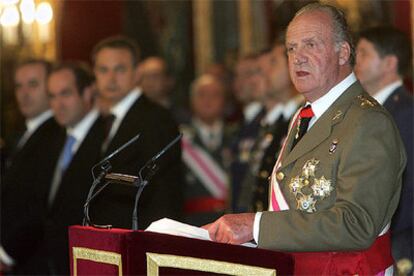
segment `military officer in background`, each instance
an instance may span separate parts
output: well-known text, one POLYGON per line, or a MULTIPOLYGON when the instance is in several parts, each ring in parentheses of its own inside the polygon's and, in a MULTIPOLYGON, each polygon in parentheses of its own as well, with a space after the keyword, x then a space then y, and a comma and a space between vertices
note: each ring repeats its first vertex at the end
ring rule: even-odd
POLYGON ((261 121, 259 134, 252 149, 249 162, 249 168, 246 176, 243 182, 243 187, 239 202, 240 205, 247 204, 247 209, 251 211, 262 211, 268 209, 268 179, 272 171, 278 153, 281 145, 287 133, 288 123, 301 102, 303 101, 303 97, 297 93, 290 79, 287 64, 287 58, 283 37, 279 37, 275 40, 273 48, 263 53, 259 58, 259 71, 263 81, 262 89, 264 89, 264 94, 262 103, 267 113, 261 121))
POLYGON ((230 161, 230 151, 229 146, 231 138, 234 133, 234 127, 227 125, 224 121, 224 114, 226 99, 226 92, 225 87, 221 81, 211 75, 205 74, 197 78, 192 84, 190 98, 191 103, 192 117, 191 124, 181 125, 181 130, 184 136, 182 139, 183 159, 185 166, 185 177, 186 181, 185 194, 185 219, 187 223, 200 226, 223 215, 228 206, 229 179, 228 172, 230 161))
POLYGON ((391 254, 389 226, 399 201, 402 176, 406 162, 405 151, 396 126, 389 113, 365 92, 352 71, 354 50, 344 14, 333 6, 316 3, 305 6, 298 12, 288 26, 286 38, 290 76, 297 90, 305 96, 307 103, 292 119, 286 140, 282 148, 272 174, 269 210, 264 212, 226 215, 205 227, 214 241, 238 244, 254 239, 260 248, 292 252, 295 257, 295 274, 335 275, 342 274, 375 274, 391 275, 393 271, 393 260, 391 254))
POLYGON ((242 183, 248 169, 248 163, 252 149, 260 129, 260 123, 265 113, 265 109, 261 103, 261 99, 263 92, 260 88, 260 77, 258 77, 258 55, 254 54, 241 57, 236 66, 233 87, 236 99, 243 104, 243 120, 235 139, 232 143, 231 148, 233 160, 230 167, 231 183, 231 209, 235 212, 247 211, 247 204, 240 204, 239 199, 242 188, 242 183))

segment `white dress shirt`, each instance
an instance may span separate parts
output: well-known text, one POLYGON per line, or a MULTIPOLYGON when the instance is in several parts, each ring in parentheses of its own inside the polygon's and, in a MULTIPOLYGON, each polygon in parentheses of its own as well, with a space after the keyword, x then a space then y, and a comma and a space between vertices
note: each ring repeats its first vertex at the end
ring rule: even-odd
POLYGON ((120 101, 117 104, 110 108, 110 113, 114 115, 116 117, 115 118, 108 136, 108 141, 110 141, 116 133, 122 121, 131 107, 141 95, 142 93, 141 89, 137 87, 136 87, 129 93, 120 101))
POLYGON ((250 123, 258 114, 262 108, 262 105, 258 102, 252 102, 245 106, 243 110, 244 119, 245 123, 250 123))
POLYGON ((202 142, 209 150, 215 150, 220 146, 222 142, 223 132, 223 128, 224 124, 221 120, 215 121, 212 125, 208 125, 196 118, 194 119, 193 120, 193 124, 196 128, 202 142))
MULTIPOLYGON (((89 132, 90 129, 98 117, 99 113, 97 109, 93 109, 78 122, 74 127, 66 129, 67 134, 72 136, 77 140, 72 146, 71 151, 72 149, 72 156, 74 156, 82 143, 84 139, 89 132)), ((49 192, 48 199, 49 206, 52 204, 57 192, 60 185, 62 174, 60 167, 60 160, 61 162, 63 152, 62 152, 58 162, 55 167, 54 174, 49 192)))
POLYGON ((403 84, 402 80, 398 80, 390 84, 383 88, 373 95, 373 99, 374 98, 382 105, 383 105, 390 95, 398 88, 403 85, 403 84))
POLYGON ((280 118, 280 116, 284 115, 284 112, 285 106, 281 103, 277 104, 271 109, 271 110, 267 112, 262 122, 263 124, 267 125, 271 125, 275 122, 280 118))

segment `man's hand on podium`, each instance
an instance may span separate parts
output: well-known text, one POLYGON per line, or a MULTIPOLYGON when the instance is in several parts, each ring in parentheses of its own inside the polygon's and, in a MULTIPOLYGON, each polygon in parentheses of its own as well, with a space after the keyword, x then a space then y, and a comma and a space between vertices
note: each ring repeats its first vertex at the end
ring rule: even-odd
POLYGON ((221 217, 219 219, 212 223, 202 226, 202 228, 208 230, 210 238, 214 241, 225 243, 234 244, 242 244, 253 240, 253 226, 255 217, 255 213, 244 213, 242 214, 228 214, 221 217))

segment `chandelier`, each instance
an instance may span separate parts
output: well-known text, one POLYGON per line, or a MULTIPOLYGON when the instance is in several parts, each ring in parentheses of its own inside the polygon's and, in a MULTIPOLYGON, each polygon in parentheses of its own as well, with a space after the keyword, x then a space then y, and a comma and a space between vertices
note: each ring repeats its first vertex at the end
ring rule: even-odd
POLYGON ((23 44, 40 43, 46 44, 50 41, 52 36, 51 31, 51 23, 54 15, 52 5, 47 1, 25 0, 0 0, 0 21, 2 45, 9 46, 19 45, 23 44))

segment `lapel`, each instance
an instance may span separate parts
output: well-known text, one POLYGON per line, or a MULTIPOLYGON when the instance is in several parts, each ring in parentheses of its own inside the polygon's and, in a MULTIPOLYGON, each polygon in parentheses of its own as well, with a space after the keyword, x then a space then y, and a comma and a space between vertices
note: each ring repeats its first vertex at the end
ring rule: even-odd
POLYGON ((285 167, 312 150, 324 141, 331 133, 333 126, 342 121, 343 118, 356 96, 360 94, 363 90, 358 81, 349 87, 328 109, 315 123, 294 148, 293 150, 290 150, 294 139, 295 130, 292 130, 288 138, 286 146, 286 150, 282 159, 282 167, 285 167))
MULTIPOLYGON (((142 128, 135 126, 138 124, 135 122, 140 122, 140 120, 144 120, 146 100, 144 95, 142 93, 141 96, 134 102, 125 115, 120 124, 119 127, 109 143, 109 144, 105 152, 105 156, 111 153, 117 149, 122 145, 128 141, 138 133, 142 128), (135 128, 131 128, 132 125, 135 128)), ((145 137, 140 137, 141 140, 145 137)), ((140 134, 143 135, 143 133, 140 134)))

